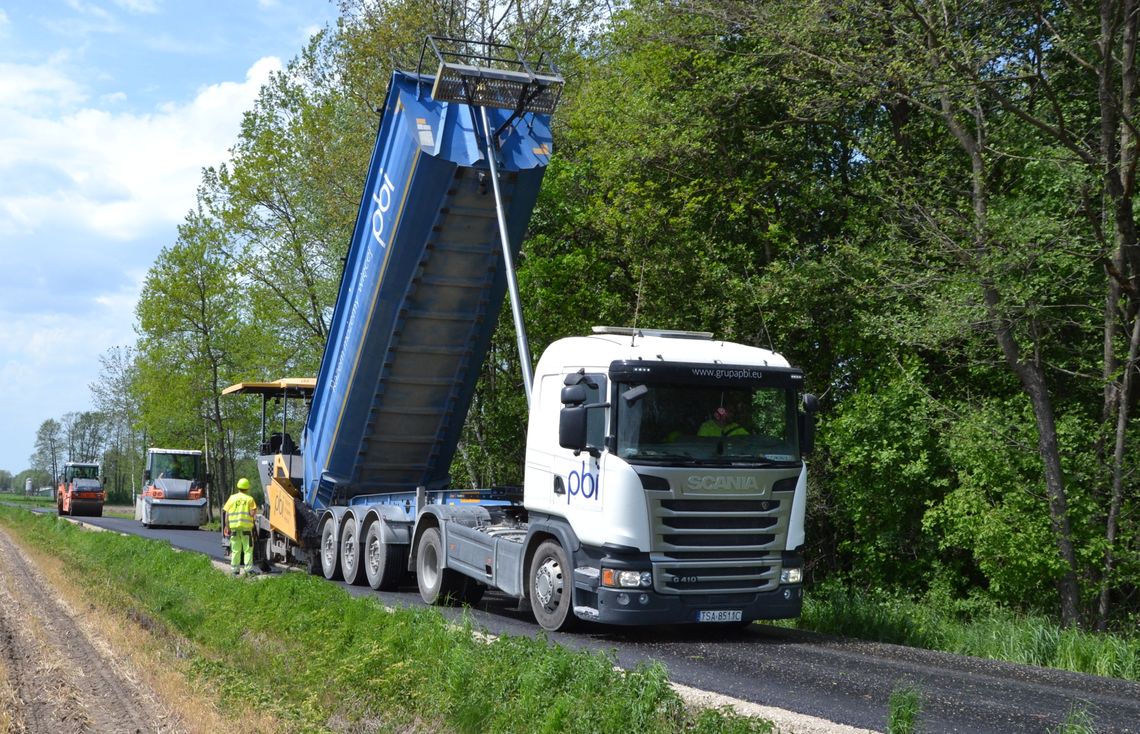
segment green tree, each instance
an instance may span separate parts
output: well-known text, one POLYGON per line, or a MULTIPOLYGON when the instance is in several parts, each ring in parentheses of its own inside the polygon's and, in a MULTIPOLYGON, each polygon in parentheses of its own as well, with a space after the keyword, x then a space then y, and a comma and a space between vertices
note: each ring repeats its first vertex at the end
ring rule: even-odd
MULTIPOLYGON (((1096 9, 1048 4, 953 3, 936 6, 907 2, 882 7, 860 3, 747 3, 717 0, 692 3, 703 14, 769 39, 760 60, 796 86, 799 108, 816 116, 867 105, 872 113, 856 142, 878 196, 889 202, 879 231, 852 232, 879 284, 891 293, 874 319, 894 351, 915 352, 958 377, 930 387, 946 410, 969 419, 1003 409, 1014 428, 991 434, 960 432, 975 450, 1004 451, 1017 472, 997 472, 1008 484, 985 488, 986 503, 955 501, 954 507, 1039 508, 1044 514, 1056 557, 1039 560, 1036 573, 1056 580, 1061 618, 1076 624, 1094 595, 1097 624, 1106 623, 1110 588, 1127 588, 1114 573, 1114 557, 1135 544, 1116 538, 1120 511, 1136 490, 1127 486, 1132 372, 1135 368, 1134 229, 1131 200, 1135 139, 1130 120, 1135 90, 1135 17, 1123 3, 1103 2, 1096 9), (1034 504, 1018 502, 1026 485, 1044 489, 1034 504), (1017 454, 1032 445, 1037 461, 1027 464, 1017 454), (1102 457, 1103 471, 1089 471, 1102 457)), ((953 497, 983 490, 960 465, 953 497)), ((989 564, 993 583, 1011 565, 989 564)), ((1001 530, 1016 538, 1022 529, 1012 522, 1001 530)), ((1023 540, 1039 540, 1033 524, 1023 540)), ((973 536, 979 560, 983 537, 973 536)))
POLYGON ((106 417, 108 429, 107 445, 102 459, 104 480, 109 502, 116 503, 130 502, 141 481, 144 461, 145 440, 138 428, 140 409, 137 392, 133 387, 138 374, 132 347, 113 347, 100 357, 101 371, 97 380, 90 386, 94 405, 106 417))
POLYGON ((28 461, 33 470, 37 470, 48 477, 48 482, 54 482, 60 473, 60 469, 65 460, 65 454, 66 448, 62 428, 59 422, 53 419, 49 419, 42 422, 37 431, 34 446, 34 452, 28 461))
POLYGON ((263 87, 253 109, 245 114, 231 163, 205 172, 202 197, 209 216, 226 236, 218 239, 218 252, 243 280, 251 316, 265 335, 272 335, 263 364, 277 372, 315 374, 328 332, 328 322, 359 199, 359 189, 368 160, 372 114, 354 116, 348 99, 333 85, 335 79, 327 68, 337 47, 330 38, 318 34, 303 53, 263 87))
MULTIPOLYGON (((174 246, 164 249, 148 273, 137 308, 139 338, 133 385, 140 408, 140 420, 153 444, 177 449, 210 446, 215 488, 231 486, 235 453, 230 415, 241 407, 221 400, 221 390, 242 378, 263 348, 264 334, 250 318, 242 280, 234 274, 222 252, 224 234, 216 222, 198 212, 187 216, 174 246)), ((219 505, 224 498, 216 488, 212 494, 219 505)))
POLYGON ((105 446, 108 427, 106 417, 97 411, 67 412, 62 418, 61 423, 68 461, 87 462, 97 462, 105 446))

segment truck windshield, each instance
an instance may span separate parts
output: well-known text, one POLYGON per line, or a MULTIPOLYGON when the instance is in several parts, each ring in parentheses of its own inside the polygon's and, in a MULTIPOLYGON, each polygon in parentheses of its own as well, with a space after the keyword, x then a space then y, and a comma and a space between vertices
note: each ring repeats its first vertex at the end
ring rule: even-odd
POLYGON ((157 454, 152 454, 152 476, 159 478, 169 478, 187 480, 197 479, 198 474, 198 456, 192 455, 170 454, 157 454))
POLYGON ((67 473, 70 479, 98 479, 98 466, 77 465, 67 466, 67 473))
POLYGON ((795 390, 784 387, 723 387, 673 384, 619 385, 617 392, 617 455, 631 463, 656 464, 679 464, 762 465, 796 463, 800 461, 795 390), (622 395, 633 387, 638 389, 630 395, 640 395, 633 401, 622 399, 622 395))

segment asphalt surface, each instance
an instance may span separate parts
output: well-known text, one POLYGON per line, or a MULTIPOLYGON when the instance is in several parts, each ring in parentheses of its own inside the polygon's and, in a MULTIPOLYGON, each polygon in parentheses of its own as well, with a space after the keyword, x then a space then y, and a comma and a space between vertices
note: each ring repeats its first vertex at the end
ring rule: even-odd
MULTIPOLYGON (((935 733, 1007 734, 1057 731, 1074 711, 1084 712, 1098 733, 1140 732, 1140 684, 1119 680, 822 635, 756 624, 740 631, 694 627, 621 628, 592 626, 573 634, 552 633, 548 639, 566 646, 610 653, 621 667, 631 668, 640 663, 656 662, 665 666, 673 682, 767 706, 776 707, 856 727, 885 731, 891 692, 905 686, 921 692, 921 731, 935 733)), ((137 521, 105 517, 79 519, 99 527, 170 542, 172 546, 224 560, 219 533, 200 530, 145 528, 137 521)), ((494 634, 535 636, 541 631, 528 610, 520 610, 517 601, 490 591, 470 613, 475 624, 494 634)), ((344 587, 355 596, 374 596, 391 606, 423 606, 413 581, 398 592, 375 592, 367 587, 344 587)), ((458 620, 461 610, 444 608, 443 613, 458 620)))

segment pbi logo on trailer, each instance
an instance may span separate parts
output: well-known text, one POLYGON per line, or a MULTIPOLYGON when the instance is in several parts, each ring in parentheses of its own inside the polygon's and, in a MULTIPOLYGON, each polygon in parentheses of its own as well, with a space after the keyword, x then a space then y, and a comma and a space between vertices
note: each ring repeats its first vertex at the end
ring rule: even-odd
POLYGON ((386 173, 381 172, 381 177, 383 182, 378 191, 372 194, 372 200, 376 207, 371 216, 372 234, 381 247, 386 249, 387 245, 383 235, 386 223, 386 217, 393 204, 394 185, 386 173))
POLYGON ((582 462, 579 469, 572 470, 567 477, 567 503, 569 504, 577 497, 589 503, 600 503, 600 480, 598 474, 587 469, 586 463, 582 462))

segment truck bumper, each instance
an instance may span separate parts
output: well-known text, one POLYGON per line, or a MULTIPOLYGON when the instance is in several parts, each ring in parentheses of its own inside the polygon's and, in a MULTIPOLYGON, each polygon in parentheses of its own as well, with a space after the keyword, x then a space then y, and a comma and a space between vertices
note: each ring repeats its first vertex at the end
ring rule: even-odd
POLYGON ((197 528, 205 524, 207 512, 205 497, 195 500, 178 500, 156 499, 149 497, 140 497, 138 501, 139 505, 136 509, 136 517, 146 525, 178 527, 192 527, 197 528))
MULTIPOLYGON (((662 577, 661 566, 671 569, 681 567, 674 560, 654 561, 650 554, 634 550, 595 548, 582 545, 575 555, 574 588, 575 614, 578 618, 616 625, 695 624, 737 624, 760 620, 786 619, 800 616, 803 604, 803 587, 801 583, 776 583, 765 589, 710 590, 699 593, 678 593, 670 589, 661 590, 662 577), (653 577, 653 584, 624 588, 605 586, 600 583, 603 568, 630 570, 653 577)), ((765 557, 733 560, 728 568, 733 573, 756 574, 755 568, 763 568, 764 577, 777 580, 784 568, 803 568, 802 556, 796 551, 780 551, 765 557)), ((692 574, 699 576, 706 567, 694 564, 692 574)), ((714 571, 723 571, 725 567, 708 566, 714 571)), ((754 575, 747 579, 754 583, 758 577, 754 575)), ((714 581, 719 577, 714 573, 711 577, 714 581)))
POLYGON ((103 500, 81 499, 72 499, 70 503, 70 514, 78 516, 101 516, 104 504, 103 500))
POLYGON ((740 612, 741 622, 765 619, 797 618, 802 611, 803 591, 801 584, 783 586, 772 591, 749 594, 709 595, 698 597, 660 594, 652 590, 597 588, 597 608, 575 607, 575 614, 581 618, 606 624, 621 625, 683 624, 700 622, 700 612, 740 612))

